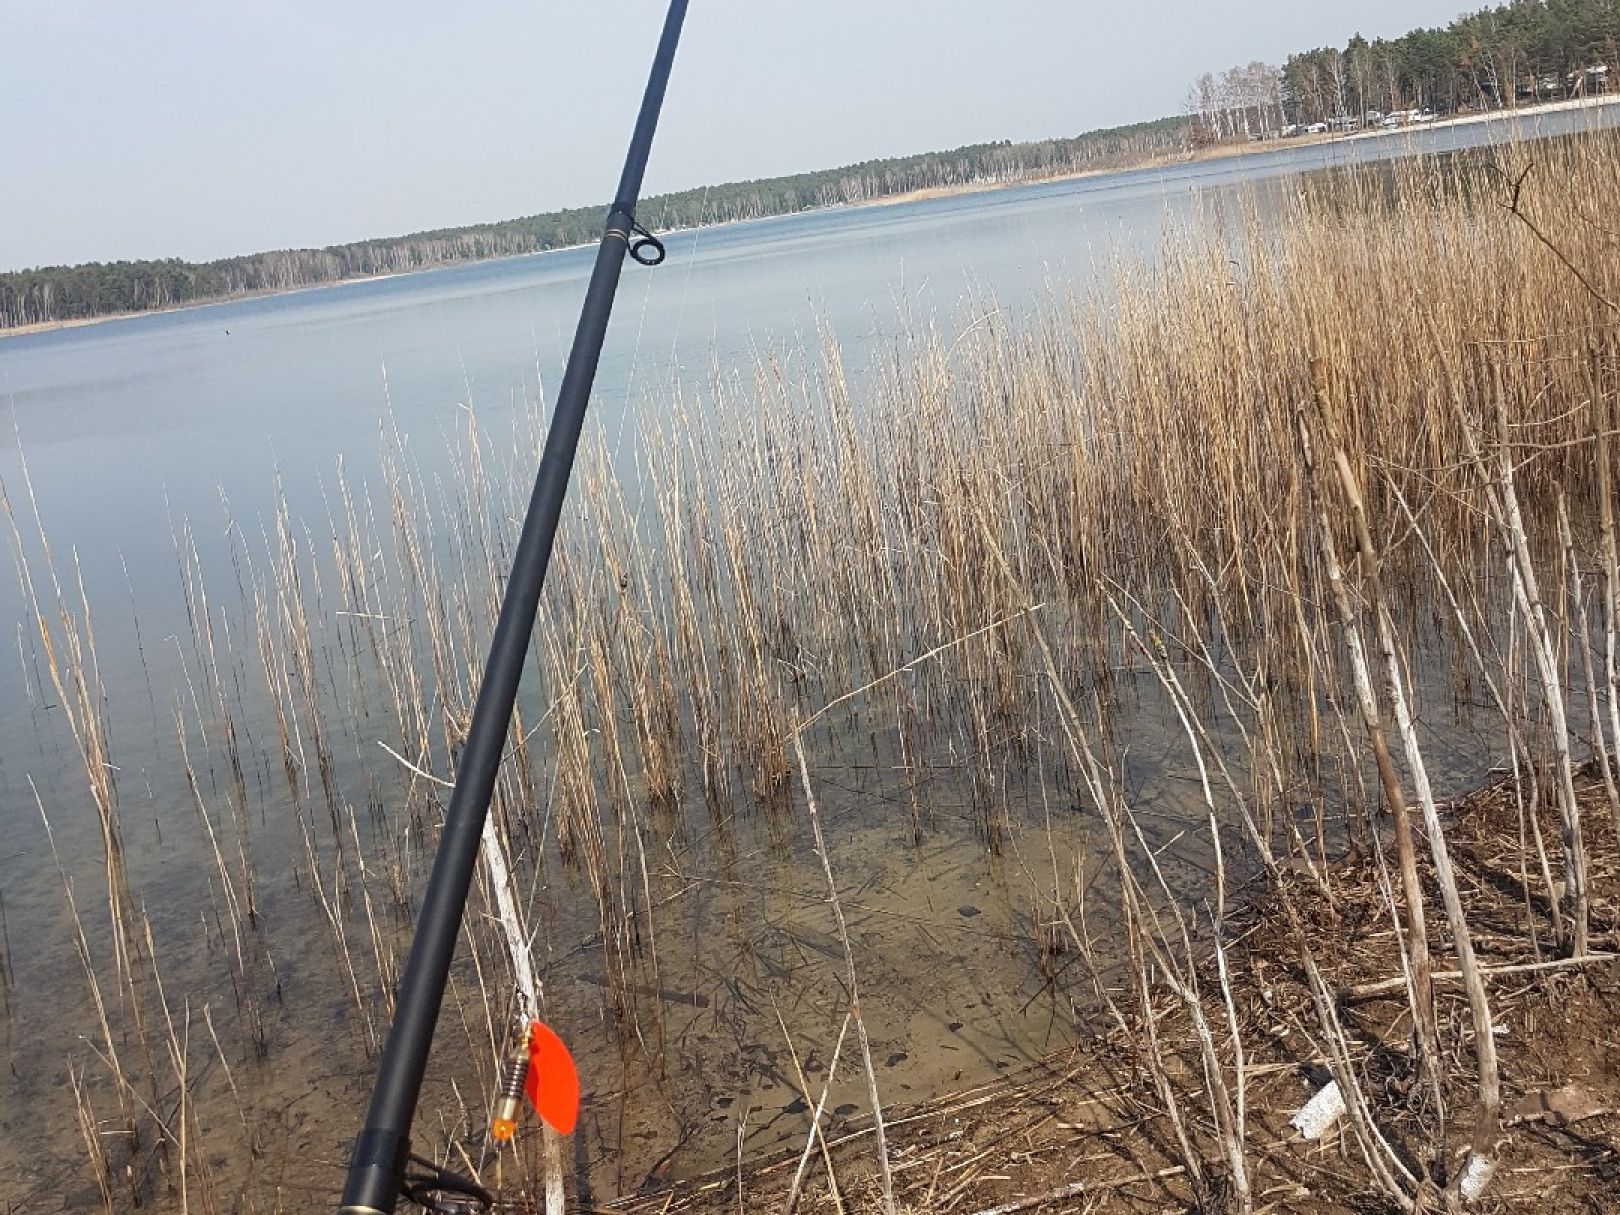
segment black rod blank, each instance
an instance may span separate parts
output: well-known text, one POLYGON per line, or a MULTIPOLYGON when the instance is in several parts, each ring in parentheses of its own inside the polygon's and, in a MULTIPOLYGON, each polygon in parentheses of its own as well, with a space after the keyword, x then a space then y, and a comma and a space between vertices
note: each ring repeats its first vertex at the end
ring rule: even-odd
POLYGON ((520 536, 422 906, 363 1130, 356 1140, 340 1209, 346 1215, 394 1215, 409 1155, 409 1137, 490 802, 623 263, 636 222, 634 213, 688 1, 671 0, 617 191, 607 219, 520 536))

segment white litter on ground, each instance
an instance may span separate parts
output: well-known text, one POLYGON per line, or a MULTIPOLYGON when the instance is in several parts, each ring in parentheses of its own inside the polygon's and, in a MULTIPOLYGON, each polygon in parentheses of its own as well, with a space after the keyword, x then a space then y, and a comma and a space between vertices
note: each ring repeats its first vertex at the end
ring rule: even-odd
POLYGON ((1318 1140, 1346 1110, 1345 1102, 1338 1082, 1334 1080, 1317 1092, 1291 1119, 1291 1125, 1298 1129, 1305 1140, 1318 1140))
POLYGON ((1495 1168, 1495 1161, 1476 1153, 1470 1153, 1459 1182, 1459 1191, 1464 1199, 1471 1202, 1477 1200, 1482 1194, 1490 1180, 1495 1168))

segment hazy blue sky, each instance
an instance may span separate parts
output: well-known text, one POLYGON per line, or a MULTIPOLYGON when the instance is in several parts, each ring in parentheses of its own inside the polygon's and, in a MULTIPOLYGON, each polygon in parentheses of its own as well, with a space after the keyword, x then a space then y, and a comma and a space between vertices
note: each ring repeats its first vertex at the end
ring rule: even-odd
MULTIPOLYGON (((530 3, 459 0, 0 0, 0 269, 65 261, 170 255, 194 258, 403 232, 603 201, 609 197, 663 12, 663 0, 536 0, 530 3)), ((693 0, 647 184, 651 191, 774 174, 991 139, 1052 136, 1177 112, 1195 75, 1255 59, 1279 61, 1290 51, 1450 20, 1463 0, 1135 0, 1112 4, 1027 0, 693 0)))

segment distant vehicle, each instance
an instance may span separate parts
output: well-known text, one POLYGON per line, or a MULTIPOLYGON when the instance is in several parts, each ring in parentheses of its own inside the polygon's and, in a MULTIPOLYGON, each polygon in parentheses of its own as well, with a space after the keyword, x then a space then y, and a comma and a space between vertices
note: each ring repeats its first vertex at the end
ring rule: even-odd
POLYGON ((1411 115, 1411 121, 1418 123, 1427 123, 1435 121, 1438 116, 1435 112, 1425 109, 1411 115))
POLYGON ((1322 134, 1328 132, 1328 127, 1327 123, 1317 122, 1310 124, 1304 128, 1307 134, 1322 134))
POLYGON ((1402 125, 1402 120, 1397 114, 1390 114, 1383 119, 1380 124, 1381 129, 1389 130, 1396 129, 1402 125))
POLYGON ((1365 121, 1369 126, 1378 124, 1386 117, 1382 111, 1374 110, 1369 110, 1365 116, 1365 121))

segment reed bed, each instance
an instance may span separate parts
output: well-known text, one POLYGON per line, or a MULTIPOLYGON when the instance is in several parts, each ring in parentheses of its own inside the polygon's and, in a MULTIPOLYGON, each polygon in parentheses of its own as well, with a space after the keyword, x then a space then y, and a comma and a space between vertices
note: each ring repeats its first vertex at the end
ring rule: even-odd
MULTIPOLYGON (((599 440, 582 458, 491 813, 536 951, 597 955, 605 1013, 650 1101, 679 1124, 681 1037, 667 994, 685 982, 680 908, 703 883, 733 873, 746 824, 801 841, 813 826, 846 975, 829 1000, 853 1002, 857 966, 814 798, 827 765, 858 760, 888 772, 894 797, 866 808, 868 821, 913 844, 968 829, 991 863, 1016 873, 1029 911, 1019 947, 1078 1034, 1105 1034, 1131 1057, 1130 1092, 1154 1105, 1158 1156, 1133 1179, 1202 1210, 1257 1210, 1276 1119, 1252 1061, 1320 1070, 1343 1094, 1341 1171, 1400 1210, 1486 1194, 1503 1145, 1502 1087, 1523 1080, 1514 1042, 1495 1045, 1492 998, 1431 752, 1452 720, 1483 736, 1510 789, 1517 832, 1495 864, 1511 885, 1513 958, 1584 965, 1615 945, 1617 571, 1612 450, 1620 415, 1620 257, 1599 203, 1620 193, 1616 139, 1596 135, 1304 182, 1224 226, 1177 233, 1151 266, 1122 265, 1106 286, 1067 285, 1030 319, 988 310, 954 333, 905 332, 866 374, 847 374, 837 341, 662 394, 628 453, 599 440), (1362 1032, 1323 958, 1318 907, 1337 898, 1390 925, 1376 958, 1406 1002, 1376 1057, 1411 1082, 1372 1085, 1362 1032), (1300 975, 1296 1046, 1260 1039, 1232 964, 1241 883, 1274 899, 1273 963, 1300 975), (1196 790, 1173 821, 1145 814, 1131 777, 1132 741, 1153 718, 1196 790), (971 810, 966 827, 939 814, 946 789, 971 810), (592 906, 583 929, 569 892, 583 889, 592 906), (1376 877, 1343 885, 1345 857, 1376 877), (1461 983, 1464 1019, 1437 991, 1461 983)), ((88 606, 62 591, 40 519, 10 524, 38 641, 103 830, 112 971, 73 913, 102 1039, 72 1063, 68 1125, 104 1209, 157 1199, 214 1211, 236 1183, 253 1210, 335 1183, 336 1141, 280 1155, 290 1114, 251 1094, 255 1077, 304 1062, 275 1029, 286 969, 316 945, 276 935, 274 905, 316 906, 332 961, 311 984, 342 1011, 350 1057, 375 1052, 470 709, 545 415, 537 397, 495 438, 469 402, 447 475, 424 471, 411 438, 384 422, 381 483, 354 484, 341 464, 325 487, 325 517, 231 521, 232 571, 205 579, 184 521, 174 541, 187 612, 172 716, 188 802, 207 845, 199 943, 138 914, 119 850, 119 810, 88 606), (213 977, 178 1000, 173 950, 213 977)), ((539 1190, 539 1137, 498 1160, 482 1131, 513 1009, 509 946, 487 878, 475 893, 439 1045, 457 1064, 417 1123, 442 1159, 520 1192, 539 1190)), ((746 1193, 752 1210, 837 1185, 815 1093, 803 1082, 807 1140, 792 1182, 746 1193)), ((875 1129, 884 1116, 859 1005, 852 1009, 875 1129)), ((971 1190, 941 1177, 929 1209, 961 1209, 971 1190)), ((895 1210, 893 1171, 879 1133, 881 1203, 895 1210)), ((314 1090, 358 1119, 352 1084, 314 1090)), ((748 1183, 740 1165, 722 1200, 740 1206, 748 1183)))

